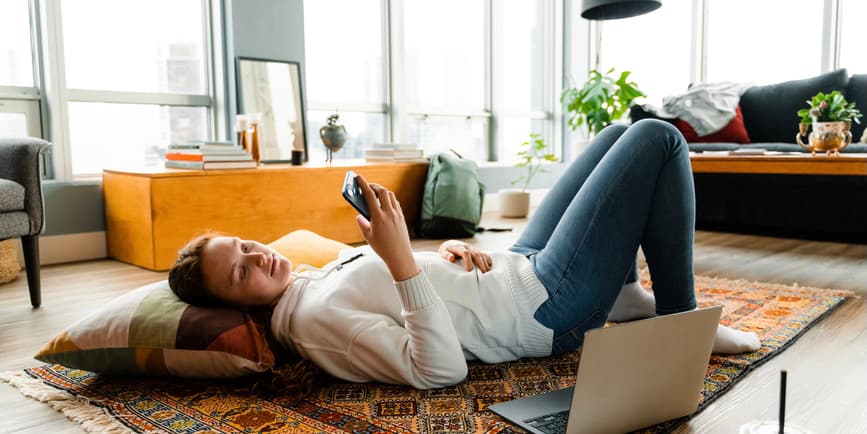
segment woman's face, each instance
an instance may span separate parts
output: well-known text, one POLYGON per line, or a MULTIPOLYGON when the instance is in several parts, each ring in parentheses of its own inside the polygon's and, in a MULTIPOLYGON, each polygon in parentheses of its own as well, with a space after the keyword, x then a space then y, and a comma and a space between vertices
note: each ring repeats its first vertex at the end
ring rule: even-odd
POLYGON ((213 238, 206 244, 201 253, 201 268, 204 286, 215 296, 230 305, 237 306, 253 306, 268 305, 274 302, 289 285, 292 279, 290 272, 292 265, 290 261, 269 247, 257 242, 222 236, 213 238))

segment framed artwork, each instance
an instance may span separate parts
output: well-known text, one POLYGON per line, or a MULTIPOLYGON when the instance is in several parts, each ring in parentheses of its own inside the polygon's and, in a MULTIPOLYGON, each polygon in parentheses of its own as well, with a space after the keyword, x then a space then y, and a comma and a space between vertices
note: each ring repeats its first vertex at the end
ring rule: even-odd
POLYGON ((263 59, 244 57, 238 57, 236 62, 237 92, 237 114, 259 114, 258 139, 261 163, 282 163, 291 161, 292 150, 303 150, 305 162, 307 159, 306 118, 302 89, 300 62, 263 59))

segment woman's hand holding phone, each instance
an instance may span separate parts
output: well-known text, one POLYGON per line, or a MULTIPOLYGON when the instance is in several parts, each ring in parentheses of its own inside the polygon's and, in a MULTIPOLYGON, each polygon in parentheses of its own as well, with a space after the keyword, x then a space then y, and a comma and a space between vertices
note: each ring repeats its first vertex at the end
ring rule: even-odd
POLYGON ((359 174, 356 179, 362 190, 370 215, 369 221, 360 215, 356 216, 356 221, 363 237, 371 247, 383 260, 386 264, 395 281, 404 281, 417 274, 420 270, 414 258, 407 227, 401 207, 393 192, 378 184, 369 183, 359 174))

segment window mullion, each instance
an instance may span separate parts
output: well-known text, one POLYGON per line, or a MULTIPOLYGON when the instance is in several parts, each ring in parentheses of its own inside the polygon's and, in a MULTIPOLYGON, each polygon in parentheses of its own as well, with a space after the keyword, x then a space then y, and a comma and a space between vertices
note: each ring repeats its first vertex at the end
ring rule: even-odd
POLYGON ((384 114, 388 117, 389 111, 388 104, 358 103, 332 102, 322 101, 308 101, 307 110, 329 111, 348 112, 354 112, 377 113, 384 114))
POLYGON ((707 27, 706 0, 692 0, 692 7, 691 34, 694 36, 691 38, 690 67, 690 82, 696 83, 704 81, 706 62, 706 31, 707 27))
MULTIPOLYGON (((41 24, 41 9, 40 2, 36 0, 30 0, 30 16, 31 54, 33 71, 34 91, 37 95, 38 105, 39 137, 45 139, 50 137, 50 109, 47 98, 44 98, 45 81, 46 77, 45 68, 45 57, 43 47, 43 28, 41 24)), ((43 180, 53 180, 57 179, 54 155, 54 150, 50 150, 42 156, 42 166, 43 180)))
POLYGON ((169 106, 203 106, 210 107, 213 99, 207 95, 156 93, 109 91, 82 89, 67 89, 67 100, 77 102, 119 103, 142 104, 149 104, 169 106))
POLYGON ((543 110, 502 110, 498 112, 498 116, 503 117, 519 117, 537 120, 546 120, 552 118, 552 112, 543 110))
POLYGON ((416 117, 421 116, 455 117, 485 118, 489 118, 494 115, 488 111, 457 111, 438 109, 411 108, 404 111, 407 115, 416 117))
POLYGON ((48 138, 55 145, 52 149, 55 177, 55 181, 66 182, 71 181, 72 175, 72 168, 69 138, 68 111, 68 103, 65 88, 65 68, 63 48, 61 7, 60 0, 45 0, 40 11, 40 23, 45 32, 45 38, 43 42, 44 62, 45 78, 42 84, 44 98, 51 104, 45 104, 48 108, 49 117, 48 138))
POLYGON ((383 58, 382 70, 383 72, 383 86, 385 110, 384 137, 386 142, 394 143, 397 124, 395 116, 395 104, 393 99, 394 91, 392 87, 393 75, 392 64, 393 66, 392 52, 393 48, 392 44, 391 29, 392 25, 391 14, 391 0, 380 0, 381 14, 381 29, 382 35, 381 39, 383 58))
POLYGON ((408 119, 406 115, 406 95, 404 84, 406 80, 405 71, 405 61, 403 40, 404 36, 403 16, 404 10, 404 0, 389 0, 388 12, 389 16, 389 33, 388 37, 389 45, 388 53, 390 58, 389 66, 390 80, 389 85, 391 99, 390 103, 391 111, 391 142, 405 143, 408 141, 408 119))
POLYGON ((836 47, 838 26, 837 17, 837 12, 838 0, 823 0, 822 39, 820 61, 820 70, 822 73, 827 72, 833 69, 836 62, 836 47))
POLYGON ((475 118, 482 119, 487 119, 490 123, 491 114, 487 112, 469 112, 465 113, 449 112, 435 112, 429 111, 419 112, 407 111, 406 116, 418 119, 425 119, 429 117, 444 118, 460 118, 471 119, 475 118))
POLYGON ((840 65, 840 61, 842 34, 842 21, 843 5, 842 7, 843 0, 833 0, 833 38, 831 42, 830 70, 834 70, 841 67, 840 65))
POLYGON ((30 0, 30 8, 29 12, 30 24, 31 52, 32 77, 34 88, 40 88, 41 86, 43 73, 41 67, 41 40, 38 10, 39 12, 38 2, 35 0, 30 0))
POLYGON ((229 125, 234 124, 228 112, 225 95, 225 85, 224 68, 222 67, 227 61, 223 55, 223 45, 222 32, 219 23, 222 23, 221 1, 207 0, 202 0, 203 15, 205 70, 207 84, 206 88, 212 97, 210 106, 208 111, 210 120, 209 130, 215 139, 219 140, 225 137, 233 137, 229 125))
POLYGON ((503 41, 500 37, 500 28, 503 24, 502 15, 503 2, 494 2, 490 0, 485 0, 485 79, 485 108, 492 114, 488 122, 487 134, 487 161, 497 161, 498 126, 499 114, 502 104, 503 77, 502 68, 503 63, 502 58, 503 41))
POLYGON ((40 100, 40 93, 38 88, 33 87, 11 86, 0 86, 0 99, 13 99, 36 100, 40 100))
POLYGON ((559 90, 556 85, 562 82, 563 37, 562 20, 563 2, 546 2, 545 13, 545 21, 550 31, 545 33, 546 52, 550 58, 546 63, 544 75, 546 81, 544 89, 546 94, 544 111, 549 120, 546 123, 545 132, 552 150, 562 158, 565 154, 565 144, 562 138, 560 121, 562 117, 559 107, 559 90))

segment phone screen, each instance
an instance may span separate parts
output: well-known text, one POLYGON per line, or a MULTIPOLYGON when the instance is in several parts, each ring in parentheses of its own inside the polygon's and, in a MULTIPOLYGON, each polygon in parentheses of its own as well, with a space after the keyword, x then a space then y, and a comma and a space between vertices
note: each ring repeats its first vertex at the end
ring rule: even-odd
POLYGON ((342 190, 342 194, 345 199, 351 205, 363 216, 369 221, 370 219, 370 213, 362 190, 356 179, 357 176, 355 172, 350 170, 346 174, 342 190))

